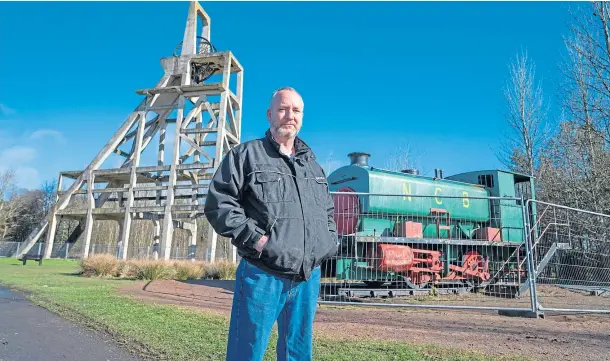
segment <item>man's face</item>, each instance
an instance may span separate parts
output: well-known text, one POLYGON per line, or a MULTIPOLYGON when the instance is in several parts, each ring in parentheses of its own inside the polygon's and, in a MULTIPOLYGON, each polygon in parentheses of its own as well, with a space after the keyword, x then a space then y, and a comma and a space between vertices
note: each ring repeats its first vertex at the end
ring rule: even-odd
POLYGON ((301 97, 295 92, 288 90, 282 90, 276 94, 267 113, 269 123, 273 134, 280 137, 287 137, 294 138, 298 133, 301 128, 302 124, 304 103, 301 97))

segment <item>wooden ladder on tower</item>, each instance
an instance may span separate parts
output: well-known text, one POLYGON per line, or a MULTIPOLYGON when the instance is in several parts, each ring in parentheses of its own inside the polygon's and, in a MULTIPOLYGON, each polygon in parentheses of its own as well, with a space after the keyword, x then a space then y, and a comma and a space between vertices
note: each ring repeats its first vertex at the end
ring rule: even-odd
POLYGON ((447 210, 443 209, 435 208, 430 208, 430 212, 435 218, 436 227, 437 233, 438 238, 442 238, 440 231, 445 229, 447 232, 447 239, 451 238, 451 219, 450 214, 447 210), (441 220, 444 216, 445 220, 445 224, 441 226, 441 220))

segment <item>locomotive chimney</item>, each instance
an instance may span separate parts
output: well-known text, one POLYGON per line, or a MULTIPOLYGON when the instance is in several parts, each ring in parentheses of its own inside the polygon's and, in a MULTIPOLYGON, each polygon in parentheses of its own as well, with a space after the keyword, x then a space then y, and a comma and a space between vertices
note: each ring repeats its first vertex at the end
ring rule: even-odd
POLYGON ((435 168, 434 170, 435 174, 434 178, 436 178, 434 179, 438 178, 438 173, 439 169, 435 168))
POLYGON ((370 156, 370 154, 361 152, 355 152, 348 154, 348 158, 349 157, 351 161, 350 165, 368 166, 368 159, 370 156))
POLYGON ((444 179, 444 173, 443 169, 440 169, 439 171, 440 179, 444 179))

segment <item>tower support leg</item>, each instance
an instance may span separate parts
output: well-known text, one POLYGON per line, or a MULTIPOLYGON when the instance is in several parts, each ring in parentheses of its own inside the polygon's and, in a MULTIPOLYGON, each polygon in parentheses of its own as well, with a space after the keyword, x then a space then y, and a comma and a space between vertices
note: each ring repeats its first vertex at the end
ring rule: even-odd
POLYGON ((90 243, 92 234, 92 230, 94 221, 93 216, 93 209, 95 205, 95 200, 93 195, 94 181, 94 175, 92 170, 89 170, 87 177, 87 213, 85 223, 85 229, 83 243, 84 243, 83 250, 83 257, 84 259, 88 258, 90 250, 90 243))

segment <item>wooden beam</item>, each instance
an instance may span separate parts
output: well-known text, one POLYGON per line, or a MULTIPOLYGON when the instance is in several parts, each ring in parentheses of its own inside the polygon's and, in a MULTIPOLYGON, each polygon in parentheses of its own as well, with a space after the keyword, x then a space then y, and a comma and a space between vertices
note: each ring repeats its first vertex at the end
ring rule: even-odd
POLYGON ((90 244, 92 233, 94 219, 93 216, 93 210, 95 206, 95 199, 93 195, 94 184, 95 184, 93 171, 89 170, 87 177, 87 212, 85 220, 85 224, 83 254, 84 259, 88 258, 90 248, 90 244))
POLYGON ((235 118, 237 132, 235 134, 240 142, 241 136, 242 115, 243 99, 243 89, 244 73, 242 67, 242 71, 237 74, 236 78, 236 92, 237 100, 240 106, 235 108, 235 118))
MULTIPOLYGON (((183 134, 180 134, 180 137, 186 141, 189 145, 199 153, 205 157, 210 161, 214 160, 213 159, 212 156, 195 143, 194 141, 187 136, 183 134)), ((216 143, 212 144, 207 144, 212 142, 203 142, 203 145, 213 145, 216 143)))
POLYGON ((134 204, 134 189, 136 185, 137 178, 136 177, 136 171, 139 164, 144 133, 146 112, 144 111, 139 113, 137 135, 134 144, 135 144, 134 149, 135 156, 130 171, 130 178, 128 190, 128 198, 125 210, 125 215, 122 228, 121 243, 122 241, 120 258, 126 261, 128 251, 131 226, 132 220, 131 209, 134 204))
POLYGON ((215 133, 219 130, 215 127, 211 128, 192 129, 186 129, 182 130, 182 134, 190 135, 191 134, 196 134, 211 133, 215 133))
POLYGON ((136 93, 140 95, 147 95, 147 96, 160 94, 171 93, 176 93, 180 95, 186 96, 209 95, 217 95, 225 90, 222 84, 218 83, 210 83, 212 84, 192 85, 179 86, 159 87, 143 89, 136 90, 136 93))
POLYGON ((180 149, 180 145, 182 124, 183 120, 185 99, 182 94, 179 98, 179 103, 177 113, 172 158, 170 166, 170 171, 168 188, 166 192, 167 201, 165 207, 161 239, 161 255, 162 259, 169 260, 173 236, 173 224, 172 220, 171 207, 174 203, 174 188, 176 184, 177 172, 176 168, 178 164, 180 149))

